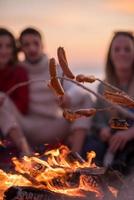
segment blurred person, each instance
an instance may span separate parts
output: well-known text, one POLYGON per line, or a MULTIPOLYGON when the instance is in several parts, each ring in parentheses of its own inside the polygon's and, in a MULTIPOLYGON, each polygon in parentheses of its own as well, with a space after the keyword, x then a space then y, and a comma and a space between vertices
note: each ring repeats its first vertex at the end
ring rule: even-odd
MULTIPOLYGON (((2 163, 6 156, 8 161, 9 155, 10 154, 16 155, 13 152, 17 154, 17 152, 29 154, 30 152, 30 148, 29 148, 26 140, 20 128, 15 121, 14 118, 10 112, 3 105, 5 104, 4 100, 5 98, 5 94, 1 92, 6 92, 12 87, 17 84, 28 80, 26 70, 17 65, 17 50, 15 42, 15 39, 11 32, 4 28, 0 28, 0 99, 0 131, 0 138, 6 142, 4 150, 2 146, 1 148, 2 153, 1 160, 2 163)), ((20 111, 24 114, 27 112, 28 104, 28 90, 27 86, 25 86, 18 90, 17 90, 11 94, 9 98, 10 98, 20 111)))
POLYGON ((9 170, 12 165, 11 163, 11 159, 15 156, 20 157, 18 156, 29 155, 31 154, 31 149, 27 142, 27 141, 18 123, 17 122, 12 109, 10 110, 8 106, 8 100, 10 103, 10 99, 4 93, 0 92, 0 135, 1 133, 0 142, 0 154, 1 152, 0 161, 0 168, 1 168, 9 170))
MULTIPOLYGON (((109 83, 119 88, 127 93, 134 98, 134 39, 132 34, 128 32, 117 32, 113 37, 112 41, 111 41, 107 56, 105 71, 105 80, 109 83)), ((106 151, 110 152, 112 155, 116 154, 121 161, 121 154, 123 158, 127 152, 127 148, 130 144, 131 141, 133 144, 134 134, 134 123, 131 119, 126 119, 130 125, 130 128, 126 130, 117 130, 115 134, 113 134, 109 126, 109 120, 113 117, 111 116, 116 116, 116 118, 125 119, 120 113, 114 112, 106 112, 106 111, 102 113, 97 113, 93 120, 93 124, 91 130, 93 134, 92 136, 89 136, 89 140, 86 145, 85 150, 94 150, 96 153, 96 159, 98 163, 102 164, 106 151)), ((108 106, 103 100, 97 99, 95 106, 97 108, 103 108, 108 106)), ((103 94, 106 88, 101 83, 98 87, 98 93, 103 94)), ((130 110, 134 113, 134 108, 130 110)))
MULTIPOLYGON (((7 29, 1 28, 0 29, 0 91, 4 92, 5 93, 17 84, 27 81, 28 81, 27 71, 18 64, 17 55, 17 51, 16 42, 14 37, 11 32, 10 33, 7 29)), ((25 115, 26 114, 28 113, 29 93, 27 84, 24 86, 19 88, 13 91, 9 96, 20 112, 25 115)))
MULTIPOLYGON (((31 83, 29 87, 30 91, 30 95, 29 116, 27 117, 27 121, 24 125, 24 129, 27 137, 29 141, 33 144, 55 143, 59 141, 67 140, 69 132, 71 136, 72 150, 75 151, 81 152, 82 147, 85 136, 89 128, 89 119, 84 118, 76 120, 75 122, 71 124, 64 119, 62 115, 63 110, 58 103, 59 99, 53 93, 48 86, 41 82, 37 82, 35 83, 31 83)), ((22 63, 27 71, 29 76, 30 80, 41 79, 39 80, 45 79, 47 82, 50 78, 49 73, 49 60, 48 56, 45 51, 43 44, 42 37, 39 31, 33 28, 27 28, 21 32, 20 37, 21 50, 25 53, 25 61, 22 63)), ((85 94, 78 88, 74 86, 70 88, 68 84, 63 80, 63 86, 66 91, 66 93, 61 104, 67 106, 71 108, 89 108, 91 105, 91 99, 89 95, 85 94)))

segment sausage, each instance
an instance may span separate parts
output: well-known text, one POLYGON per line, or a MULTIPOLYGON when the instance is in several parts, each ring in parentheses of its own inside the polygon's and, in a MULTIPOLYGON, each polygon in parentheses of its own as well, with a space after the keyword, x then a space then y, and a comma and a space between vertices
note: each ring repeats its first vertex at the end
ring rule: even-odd
POLYGON ((64 110, 63 113, 63 117, 68 120, 70 121, 74 121, 79 118, 82 117, 88 117, 92 116, 96 114, 96 109, 92 108, 88 109, 81 109, 74 111, 68 110, 64 110))
POLYGON ((76 76, 76 81, 80 82, 84 82, 85 75, 81 74, 80 74, 76 76))
POLYGON ((68 78, 72 79, 76 78, 75 77, 71 71, 68 66, 68 64, 65 53, 64 49, 61 47, 59 47, 57 51, 57 55, 58 57, 59 63, 64 73, 68 78))
POLYGON ((63 113, 63 117, 67 120, 71 122, 72 122, 79 118, 81 116, 77 114, 70 110, 64 110, 63 113))
POLYGON ((54 58, 51 58, 49 62, 49 70, 50 76, 51 78, 55 78, 57 74, 56 73, 56 63, 54 58))
POLYGON ((108 91, 105 91, 104 93, 104 97, 114 103, 118 103, 117 104, 125 106, 134 108, 134 100, 128 96, 121 93, 116 92, 116 93, 108 91))
POLYGON ((96 78, 92 75, 90 76, 85 76, 85 82, 87 82, 92 83, 96 81, 96 78))
POLYGON ((96 109, 95 108, 92 108, 88 109, 80 109, 75 111, 75 113, 83 116, 88 117, 92 116, 96 114, 96 109))
POLYGON ((81 82, 87 82, 92 83, 96 81, 96 78, 93 76, 86 76, 82 74, 80 74, 76 76, 76 81, 81 82))
POLYGON ((63 96, 64 95, 64 91, 62 86, 60 82, 57 78, 51 78, 50 83, 50 85, 54 90, 58 96, 63 96))

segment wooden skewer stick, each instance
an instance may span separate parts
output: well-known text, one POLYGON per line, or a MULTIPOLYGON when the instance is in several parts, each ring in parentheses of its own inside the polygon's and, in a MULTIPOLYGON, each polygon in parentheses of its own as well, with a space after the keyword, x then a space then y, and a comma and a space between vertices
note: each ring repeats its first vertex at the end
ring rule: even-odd
POLYGON ((115 109, 122 113, 123 115, 130 118, 134 120, 134 114, 129 111, 126 109, 108 100, 103 96, 100 94, 96 92, 95 92, 92 90, 88 88, 82 84, 79 84, 81 83, 74 81, 76 80, 69 79, 65 77, 64 78, 62 77, 58 77, 59 79, 63 79, 67 81, 71 82, 82 88, 88 92, 94 95, 95 97, 100 99, 106 102, 115 109))
MULTIPOLYGON (((129 111, 126 109, 114 103, 113 103, 105 98, 105 97, 98 93, 88 88, 82 84, 76 81, 65 77, 59 77, 61 76, 57 77, 58 78, 62 80, 65 80, 73 83, 82 88, 88 92, 94 95, 95 97, 100 99, 106 102, 115 109, 116 109, 120 112, 127 117, 128 117, 134 120, 134 114, 129 111)), ((8 90, 6 94, 11 94, 13 91, 22 86, 30 84, 34 82, 45 82, 46 84, 46 80, 42 79, 34 79, 36 80, 31 80, 24 82, 20 84, 17 84, 14 86, 9 90, 8 90)))

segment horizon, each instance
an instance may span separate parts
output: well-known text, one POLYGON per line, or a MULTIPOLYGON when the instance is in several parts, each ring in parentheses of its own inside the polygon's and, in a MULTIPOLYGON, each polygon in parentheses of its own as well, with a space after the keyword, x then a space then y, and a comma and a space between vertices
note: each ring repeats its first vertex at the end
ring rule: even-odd
POLYGON ((93 0, 95 1, 87 0, 72 0, 68 1, 64 0, 51 0, 47 1, 39 0, 27 0, 27 2, 23 0, 11 0, 0 0, 0 6, 1 10, 0 15, 0 24, 5 27, 12 31, 17 38, 21 30, 28 26, 32 26, 38 28, 43 34, 45 39, 44 41, 46 50, 51 57, 56 57, 57 60, 56 51, 58 46, 64 46, 67 55, 68 61, 72 68, 101 68, 103 71, 103 67, 105 64, 105 58, 109 43, 114 31, 121 30, 126 30, 133 31, 134 15, 134 1, 130 0, 93 0))

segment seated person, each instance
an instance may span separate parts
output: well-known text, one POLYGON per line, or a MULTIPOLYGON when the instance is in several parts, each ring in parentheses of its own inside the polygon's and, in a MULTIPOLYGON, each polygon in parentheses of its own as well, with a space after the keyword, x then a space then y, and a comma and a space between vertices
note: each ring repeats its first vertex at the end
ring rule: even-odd
MULTIPOLYGON (((134 97, 134 89, 133 91, 134 83, 134 39, 132 34, 127 32, 117 32, 114 36, 112 40, 108 51, 105 72, 106 72, 105 79, 107 82, 121 89, 127 93, 132 97, 134 97)), ((110 112, 97 113, 93 120, 93 125, 91 131, 94 134, 91 136, 89 136, 89 140, 85 146, 85 150, 83 151, 94 150, 97 156, 96 161, 102 164, 106 162, 103 161, 105 153, 107 151, 114 155, 118 155, 118 159, 121 159, 121 154, 127 151, 128 142, 133 141, 134 137, 134 124, 132 120, 130 127, 126 130, 117 130, 114 135, 109 126, 109 121, 112 117, 116 117, 116 118, 128 120, 128 124, 130 121, 130 119, 127 119, 119 113, 114 110, 110 112)), ((96 108, 103 108, 108 105, 99 99, 98 99, 96 103, 96 108)), ((105 89, 104 85, 100 84, 97 91, 101 94, 103 94, 105 89)), ((134 110, 131 109, 132 113, 134 110)))
MULTIPOLYGON (((16 84, 23 82, 28 80, 26 70, 21 67, 17 65, 17 50, 16 48, 14 36, 7 30, 3 28, 0 28, 0 91, 6 92, 12 87, 16 84)), ((16 153, 17 153, 17 149, 20 150, 20 153, 24 152, 24 153, 28 152, 28 145, 21 131, 18 127, 14 126, 14 120, 10 120, 9 116, 6 120, 2 115, 6 115, 7 116, 8 111, 0 111, 0 119, 1 117, 0 124, 0 133, 1 137, 6 143, 4 149, 2 146, 1 148, 7 155, 4 157, 8 157, 13 151, 14 148, 16 153), (7 123, 7 127, 5 130, 5 123, 7 123), (16 150, 14 146, 18 147, 17 148, 16 150), (24 145, 26 147, 26 151, 24 147, 24 145), (5 119, 5 121, 2 120, 5 119), (11 140, 11 142, 8 141, 11 140)), ((22 114, 26 114, 26 113, 28 109, 28 88, 29 87, 25 86, 13 92, 10 96, 14 104, 15 104, 22 114)), ((2 106, 3 108, 4 100, 4 94, 0 93, 2 96, 0 100, 1 104, 0 107, 2 106)), ((4 162, 3 161, 2 157, 5 158, 3 157, 5 156, 1 156, 2 161, 0 162, 4 162)), ((8 115, 11 116, 11 113, 8 115)))
MULTIPOLYGON (((4 92, 5 93, 17 84, 27 81, 28 81, 27 71, 18 64, 17 55, 17 49, 15 39, 13 35, 7 30, 3 28, 0 28, 0 91, 4 92)), ((13 91, 9 96, 15 105, 21 113, 25 115, 28 113, 29 95, 28 87, 29 86, 25 85, 13 91)))
POLYGON ((2 139, 0 142, 1 142, 0 147, 1 154, 0 159, 0 168, 3 169, 1 168, 5 169, 10 170, 11 164, 11 158, 15 156, 31 155, 31 150, 23 133, 20 128, 18 123, 16 122, 16 118, 14 118, 14 116, 11 110, 8 109, 6 105, 8 101, 10 101, 6 95, 5 97, 5 94, 0 92, 0 128, 3 141, 2 139), (14 143, 14 147, 13 145, 14 143))
MULTIPOLYGON (((25 123, 23 125, 26 135, 29 141, 34 144, 51 143, 65 140, 69 133, 73 134, 73 139, 72 150, 80 152, 82 147, 85 136, 89 127, 89 119, 84 118, 76 120, 76 122, 70 124, 65 120, 63 119, 62 114, 62 108, 59 106, 58 101, 59 100, 48 87, 47 84, 40 82, 32 83, 29 85, 30 95, 29 116, 25 119, 25 123)), ((32 28, 26 28, 20 35, 20 39, 21 49, 25 55, 25 61, 22 63, 27 71, 30 79, 44 79, 47 81, 50 79, 49 74, 49 59, 46 53, 47 52, 43 52, 44 48, 43 47, 43 43, 41 34, 36 30, 32 28)), ((64 98, 64 102, 70 102, 70 105, 73 104, 72 107, 79 108, 89 108, 91 105, 91 99, 89 95, 85 94, 77 89, 72 89, 78 92, 75 97, 77 97, 77 102, 71 102, 71 98, 69 97, 72 93, 69 86, 66 81, 63 81, 63 86, 66 91, 66 94, 64 98)))

